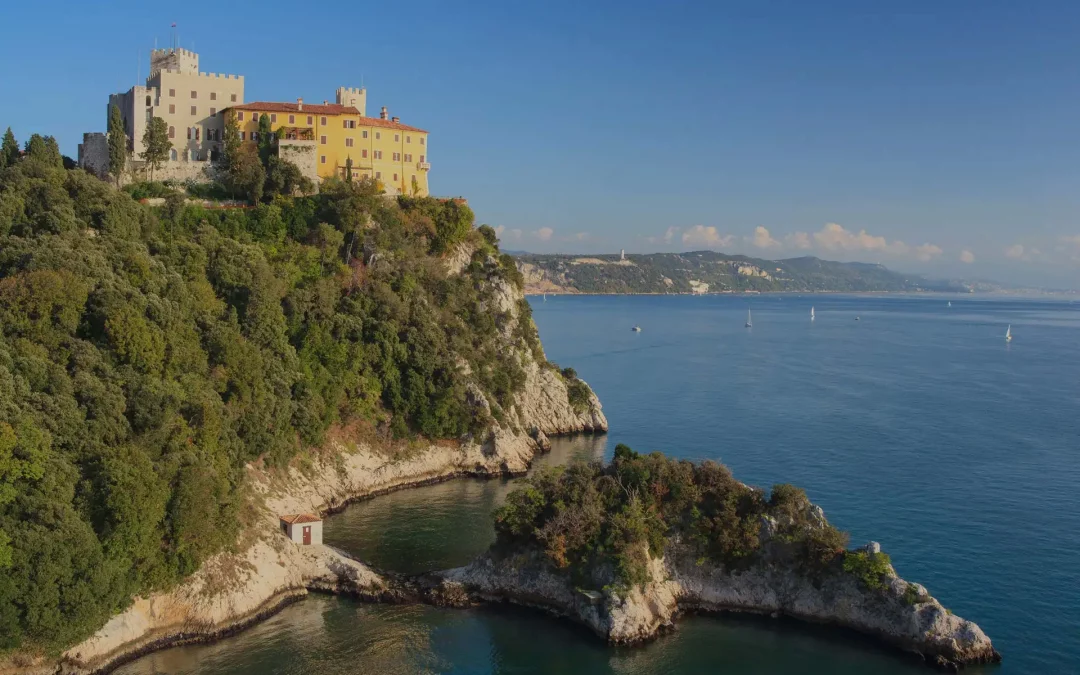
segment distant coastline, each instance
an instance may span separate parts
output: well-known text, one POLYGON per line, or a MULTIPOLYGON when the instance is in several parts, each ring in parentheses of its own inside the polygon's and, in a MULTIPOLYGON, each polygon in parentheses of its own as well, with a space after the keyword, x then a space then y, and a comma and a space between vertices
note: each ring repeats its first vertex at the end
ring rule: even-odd
POLYGON ((684 253, 576 255, 518 253, 513 256, 522 275, 526 295, 559 294, 594 295, 688 295, 857 293, 862 294, 918 294, 1050 296, 1077 296, 1076 290, 1010 287, 990 281, 936 279, 891 270, 880 264, 829 261, 810 256, 775 260, 769 260, 709 251, 693 251, 684 253))

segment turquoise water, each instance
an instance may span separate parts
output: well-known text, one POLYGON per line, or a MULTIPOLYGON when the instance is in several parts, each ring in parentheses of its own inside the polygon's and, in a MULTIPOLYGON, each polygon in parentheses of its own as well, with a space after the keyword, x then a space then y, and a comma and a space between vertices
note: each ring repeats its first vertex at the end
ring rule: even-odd
MULTIPOLYGON (((766 485, 783 480, 803 486, 836 525, 851 532, 853 543, 879 540, 902 576, 925 584, 948 608, 981 624, 1006 658, 1002 666, 970 671, 1007 674, 1080 672, 1080 304, 957 297, 948 309, 945 298, 760 296, 746 297, 552 297, 532 304, 549 359, 573 366, 600 394, 613 431, 606 437, 563 440, 545 462, 563 462, 610 454, 615 442, 689 458, 722 459, 745 482, 766 485), (748 303, 754 309, 754 328, 742 328, 748 303), (1006 346, 1002 334, 1010 322, 1016 339, 1006 346), (817 321, 809 323, 810 304, 816 305, 817 321)), ((166 650, 125 666, 123 673, 673 673, 918 673, 926 671, 848 634, 782 622, 727 618, 688 618, 675 633, 637 650, 611 650, 577 628, 525 610, 445 610, 423 607, 366 606, 344 599, 316 597, 291 607, 269 621, 219 644, 166 650)), ((509 488, 508 482, 463 480, 393 494, 358 504, 326 521, 325 539, 385 568, 418 571, 461 564, 486 547, 492 536, 489 513, 509 488)))

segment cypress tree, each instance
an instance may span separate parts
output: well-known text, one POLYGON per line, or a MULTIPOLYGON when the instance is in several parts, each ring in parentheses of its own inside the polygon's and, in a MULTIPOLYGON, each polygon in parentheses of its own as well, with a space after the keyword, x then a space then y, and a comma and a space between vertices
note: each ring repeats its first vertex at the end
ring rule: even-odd
POLYGON ((13 166, 19 158, 20 154, 19 147, 11 128, 8 127, 3 137, 2 145, 0 145, 0 167, 9 166, 13 166))
POLYGON ((126 166, 128 156, 127 139, 122 116, 118 106, 111 106, 108 128, 108 143, 109 165, 108 173, 112 176, 118 185, 126 166))

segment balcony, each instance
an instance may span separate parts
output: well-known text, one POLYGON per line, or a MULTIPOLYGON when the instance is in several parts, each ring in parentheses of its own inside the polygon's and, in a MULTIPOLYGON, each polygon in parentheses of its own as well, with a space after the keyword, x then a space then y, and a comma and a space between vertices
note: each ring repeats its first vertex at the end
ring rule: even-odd
POLYGON ((417 169, 423 171, 430 170, 431 166, 429 162, 418 162, 417 165, 417 169))

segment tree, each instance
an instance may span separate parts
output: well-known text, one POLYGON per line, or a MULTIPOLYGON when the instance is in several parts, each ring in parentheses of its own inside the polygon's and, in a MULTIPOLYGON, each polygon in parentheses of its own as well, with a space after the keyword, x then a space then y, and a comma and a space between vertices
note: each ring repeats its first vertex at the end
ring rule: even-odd
POLYGON ((262 198, 266 176, 266 172, 255 153, 248 151, 241 151, 237 157, 235 166, 230 173, 227 183, 229 188, 235 195, 245 198, 253 204, 257 204, 262 198))
POLYGON ((309 193, 313 191, 313 186, 311 181, 303 175, 299 168, 293 163, 275 156, 270 156, 266 166, 266 177, 263 190, 265 198, 273 195, 294 196, 298 191, 302 193, 309 193))
POLYGON ((0 168, 7 166, 13 166, 20 157, 19 147, 11 128, 8 127, 3 137, 2 146, 0 146, 0 168))
POLYGON ((168 137, 168 128, 164 119, 159 117, 153 117, 147 127, 142 139, 145 150, 139 154, 141 158, 149 164, 151 171, 151 180, 153 180, 154 172, 159 167, 169 158, 169 154, 172 148, 172 144, 168 137))
POLYGON ((223 141, 222 152, 220 156, 220 166, 227 173, 233 173, 239 165, 242 148, 242 142, 240 134, 239 123, 234 115, 230 115, 225 124, 223 136, 223 141))
POLYGON ((258 124, 258 150, 259 158, 264 168, 268 167, 270 157, 275 154, 275 143, 276 137, 272 129, 272 125, 270 115, 264 113, 260 118, 258 124))
POLYGON ((118 185, 127 163, 128 152, 127 137, 121 112, 117 105, 112 105, 108 125, 109 173, 114 179, 118 185))
POLYGON ((345 171, 345 181, 351 183, 352 181, 352 171, 353 163, 350 155, 346 160, 345 171))
POLYGON ((415 174, 411 179, 411 185, 412 193, 411 191, 412 196, 419 196, 420 188, 417 180, 415 174))

